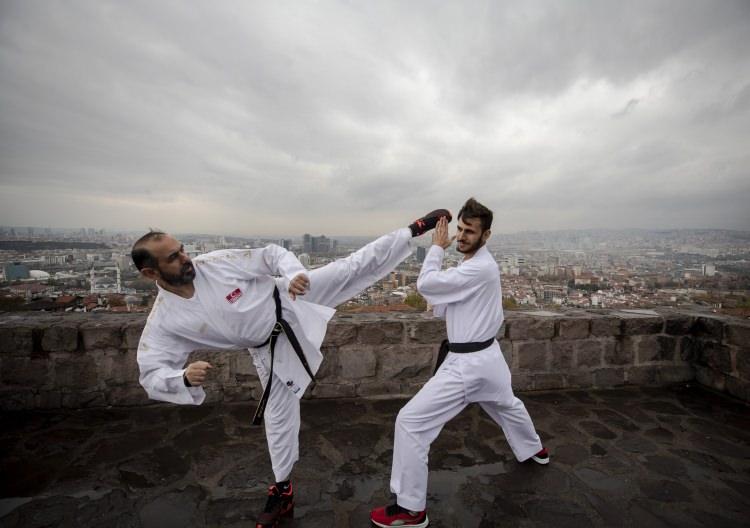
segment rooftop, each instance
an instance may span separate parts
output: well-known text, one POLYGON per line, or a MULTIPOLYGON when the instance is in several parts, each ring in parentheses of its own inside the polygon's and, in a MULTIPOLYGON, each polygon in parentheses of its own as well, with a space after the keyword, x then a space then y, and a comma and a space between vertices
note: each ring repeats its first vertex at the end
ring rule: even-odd
MULTIPOLYGON (((665 387, 520 393, 552 458, 548 466, 516 462, 500 429, 474 404, 447 425, 431 449, 428 509, 432 527, 566 526, 742 526, 750 516, 750 413, 746 404, 689 382, 665 387)), ((0 524, 10 527, 166 527, 248 527, 261 507, 271 472, 263 430, 249 425, 254 407, 252 401, 188 407, 164 405, 124 408, 5 412, 0 433, 2 488, 0 524)), ((387 501, 394 419, 406 399, 302 400, 301 458, 295 469, 297 504, 295 521, 282 525, 310 528, 368 526, 368 510, 387 501)))

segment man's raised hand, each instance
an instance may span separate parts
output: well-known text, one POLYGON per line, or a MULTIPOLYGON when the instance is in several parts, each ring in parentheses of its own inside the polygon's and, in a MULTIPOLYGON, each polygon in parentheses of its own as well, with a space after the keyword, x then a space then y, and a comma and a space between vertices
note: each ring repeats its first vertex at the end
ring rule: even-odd
POLYGON ((433 245, 437 245, 445 249, 446 249, 452 244, 457 235, 449 236, 448 229, 448 219, 445 217, 441 217, 438 221, 432 236, 432 241, 433 245))

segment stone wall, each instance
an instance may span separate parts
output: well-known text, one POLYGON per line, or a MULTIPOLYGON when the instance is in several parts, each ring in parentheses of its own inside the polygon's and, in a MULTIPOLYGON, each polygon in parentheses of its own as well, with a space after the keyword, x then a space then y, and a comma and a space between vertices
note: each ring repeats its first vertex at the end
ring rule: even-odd
MULTIPOLYGON (((701 383, 750 402, 750 323, 737 319, 661 311, 656 316, 634 313, 573 311, 560 314, 510 311, 498 336, 517 390, 538 390, 666 384, 696 379, 701 383)), ((65 408, 141 405, 150 403, 138 382, 136 348, 145 320, 143 315, 86 314, 0 314, 0 393, 3 409, 65 408)), ((305 397, 319 398, 412 396, 431 375, 440 341, 445 338, 445 323, 426 314, 338 315, 331 323, 323 348, 325 358, 316 383, 305 397)), ((248 351, 196 351, 190 359, 207 359, 215 368, 206 386, 208 402, 258 399, 261 390, 248 351)))

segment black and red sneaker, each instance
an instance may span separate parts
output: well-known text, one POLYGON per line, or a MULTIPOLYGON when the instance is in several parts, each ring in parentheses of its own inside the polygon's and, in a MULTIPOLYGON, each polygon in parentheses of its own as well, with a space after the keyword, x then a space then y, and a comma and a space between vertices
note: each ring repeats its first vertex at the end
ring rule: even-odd
POLYGON ((292 485, 290 481, 287 489, 282 491, 277 485, 270 486, 268 492, 268 498, 264 510, 259 516, 256 523, 256 528, 278 527, 280 519, 288 517, 293 517, 294 511, 294 498, 292 485))
POLYGON ((532 460, 538 464, 545 465, 549 463, 549 453, 547 449, 543 447, 540 451, 531 457, 532 460))
POLYGON ((446 209, 437 209, 418 219, 413 223, 408 226, 410 228, 413 237, 419 236, 432 229, 436 226, 439 219, 443 217, 447 218, 449 223, 452 219, 452 214, 446 209))
POLYGON ((429 520, 425 511, 417 512, 413 514, 396 503, 391 505, 378 508, 371 511, 370 515, 371 523, 378 527, 387 528, 397 526, 401 527, 424 528, 429 525, 429 520))

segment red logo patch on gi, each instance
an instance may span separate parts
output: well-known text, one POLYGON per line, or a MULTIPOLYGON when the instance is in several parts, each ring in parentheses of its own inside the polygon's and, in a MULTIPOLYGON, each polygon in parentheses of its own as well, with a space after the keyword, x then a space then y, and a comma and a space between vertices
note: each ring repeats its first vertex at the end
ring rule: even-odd
POLYGON ((242 291, 238 288, 236 289, 226 296, 226 300, 231 304, 235 303, 242 295, 242 291))

